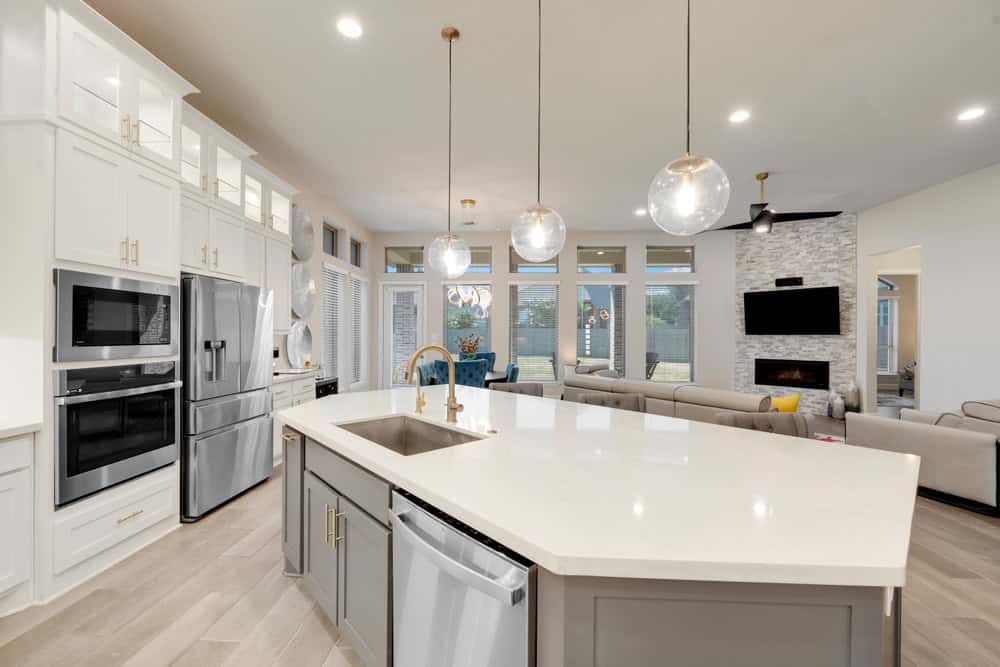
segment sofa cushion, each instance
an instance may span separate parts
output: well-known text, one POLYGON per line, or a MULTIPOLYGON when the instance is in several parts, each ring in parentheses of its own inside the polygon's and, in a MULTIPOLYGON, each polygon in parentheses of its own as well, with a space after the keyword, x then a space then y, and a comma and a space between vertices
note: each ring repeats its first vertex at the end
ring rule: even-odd
POLYGON ((906 408, 900 409, 900 420, 932 425, 942 416, 938 413, 906 408))
POLYGON ((783 396, 771 397, 771 406, 779 412, 786 413, 796 413, 801 399, 801 394, 797 393, 787 395, 783 396))
POLYGON ((587 394, 598 393, 605 394, 610 397, 615 394, 612 392, 600 392, 595 390, 570 386, 564 386, 562 398, 567 401, 576 402, 582 402, 582 397, 587 394))
POLYGON ((639 412, 643 412, 645 408, 645 398, 640 394, 614 393, 598 392, 586 392, 581 395, 579 402, 592 405, 598 405, 618 409, 639 412))
POLYGON ((578 374, 575 373, 564 376, 564 386, 611 392, 624 382, 620 379, 601 377, 594 374, 578 374))
POLYGON ((977 419, 954 413, 942 413, 935 422, 935 425, 951 428, 961 429, 991 434, 1000 439, 1000 423, 992 421, 977 419))
POLYGON ((676 413, 675 410, 675 402, 647 396, 645 401, 647 413, 665 416, 674 417, 676 413))
POLYGON ((714 389, 690 385, 677 388, 674 397, 675 402, 714 407, 723 410, 731 410, 745 412, 768 412, 770 408, 771 397, 765 395, 744 393, 734 391, 714 389))
POLYGON ((656 398, 670 401, 674 400, 677 388, 684 385, 672 383, 635 380, 624 380, 620 386, 614 390, 629 393, 638 393, 642 394, 648 398, 656 398))
POLYGON ((812 438, 814 431, 811 416, 795 413, 781 413, 773 412, 757 413, 735 412, 723 412, 716 415, 716 423, 726 426, 807 438, 812 438))
POLYGON ((962 411, 965 416, 987 421, 996 422, 1000 422, 1000 400, 982 400, 978 401, 967 401, 963 403, 961 407, 962 411))

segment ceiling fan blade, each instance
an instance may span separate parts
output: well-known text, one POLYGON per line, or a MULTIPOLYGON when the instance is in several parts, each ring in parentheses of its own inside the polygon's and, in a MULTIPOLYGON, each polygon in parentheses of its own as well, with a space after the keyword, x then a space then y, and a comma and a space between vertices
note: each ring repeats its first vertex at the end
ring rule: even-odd
POLYGON ((789 222, 796 221, 817 220, 835 217, 841 214, 841 211, 816 211, 812 212, 799 212, 773 213, 773 222, 789 222))
POLYGON ((741 230, 752 229, 753 225, 753 221, 748 221, 750 222, 741 223, 723 227, 715 228, 705 231, 712 231, 735 230, 741 230))

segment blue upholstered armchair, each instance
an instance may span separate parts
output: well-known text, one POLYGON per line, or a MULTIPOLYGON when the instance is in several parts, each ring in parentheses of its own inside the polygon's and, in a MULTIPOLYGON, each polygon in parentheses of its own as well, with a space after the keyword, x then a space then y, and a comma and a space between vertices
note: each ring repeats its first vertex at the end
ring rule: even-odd
POLYGON ((474 359, 485 359, 488 363, 488 372, 493 372, 496 360, 496 352, 475 352, 474 355, 474 359))
MULTIPOLYGON (((419 384, 422 386, 428 386, 438 384, 440 384, 439 380, 436 374, 436 369, 433 362, 428 362, 417 366, 417 371, 419 374, 419 384)), ((447 377, 445 372, 445 382, 447 382, 447 377)))
MULTIPOLYGON (((455 378, 456 384, 460 385, 483 388, 485 384, 485 378, 488 368, 487 361, 483 358, 473 360, 461 360, 455 361, 455 378)), ((445 360, 434 360, 435 377, 439 383, 443 384, 447 383, 448 373, 448 366, 445 360)))
POLYGON ((514 362, 509 362, 506 369, 507 383, 513 383, 517 382, 519 373, 519 368, 514 362))

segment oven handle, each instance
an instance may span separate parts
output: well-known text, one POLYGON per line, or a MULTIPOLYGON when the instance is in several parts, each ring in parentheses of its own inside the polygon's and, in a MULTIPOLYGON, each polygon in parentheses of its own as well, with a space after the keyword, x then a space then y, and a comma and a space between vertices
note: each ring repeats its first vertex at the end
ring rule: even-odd
POLYGON ((132 388, 87 394, 63 396, 57 396, 54 400, 56 406, 65 405, 69 405, 118 398, 133 396, 160 391, 168 389, 175 389, 182 386, 182 381, 171 382, 132 388))

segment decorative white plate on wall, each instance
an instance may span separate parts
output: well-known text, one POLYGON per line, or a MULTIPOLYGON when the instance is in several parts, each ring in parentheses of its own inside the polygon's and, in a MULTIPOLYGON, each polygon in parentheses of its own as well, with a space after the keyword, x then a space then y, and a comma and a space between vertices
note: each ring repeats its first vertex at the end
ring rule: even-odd
POLYGON ((314 307, 317 289, 307 266, 301 263, 292 265, 291 280, 291 302, 292 310, 295 316, 304 319, 309 317, 314 307))
POLYGON ((295 206, 293 212, 293 218, 291 228, 292 244, 293 242, 292 251, 294 257, 301 261, 307 260, 312 256, 314 248, 314 230, 309 216, 305 214, 302 208, 295 206))
POLYGON ((312 337, 310 328, 306 323, 300 320, 296 320, 291 327, 286 342, 286 351, 291 368, 304 368, 311 367, 312 337))

